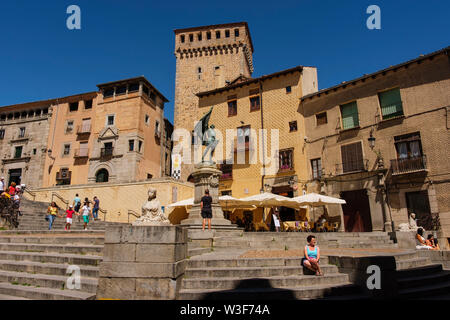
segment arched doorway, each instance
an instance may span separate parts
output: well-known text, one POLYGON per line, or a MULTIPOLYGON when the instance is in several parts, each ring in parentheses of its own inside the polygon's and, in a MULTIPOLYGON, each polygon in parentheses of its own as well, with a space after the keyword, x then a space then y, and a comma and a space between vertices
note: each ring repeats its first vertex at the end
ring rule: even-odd
POLYGON ((108 182, 109 178, 109 174, 108 170, 104 169, 101 169, 97 171, 96 176, 96 183, 108 182))

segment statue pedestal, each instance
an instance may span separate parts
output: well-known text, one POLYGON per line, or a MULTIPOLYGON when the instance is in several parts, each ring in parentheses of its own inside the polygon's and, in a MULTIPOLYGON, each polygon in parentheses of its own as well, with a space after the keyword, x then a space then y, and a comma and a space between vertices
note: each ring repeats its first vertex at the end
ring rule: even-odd
MULTIPOLYGON (((202 228, 203 219, 201 216, 201 212, 200 203, 206 189, 208 189, 209 193, 212 198, 212 211, 211 228, 218 229, 234 229, 238 226, 232 225, 229 220, 225 219, 222 209, 218 201, 219 195, 218 196, 219 179, 222 173, 221 171, 217 169, 215 164, 206 163, 197 164, 192 174, 194 181, 195 188, 194 203, 190 210, 188 218, 181 221, 180 226, 195 229, 202 228)), ((206 230, 208 227, 207 222, 205 228, 206 230)))

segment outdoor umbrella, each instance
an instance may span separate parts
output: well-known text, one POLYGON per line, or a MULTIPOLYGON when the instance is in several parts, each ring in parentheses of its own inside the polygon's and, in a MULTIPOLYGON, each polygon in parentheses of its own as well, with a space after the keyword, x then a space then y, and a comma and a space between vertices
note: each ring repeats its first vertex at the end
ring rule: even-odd
MULTIPOLYGON (((314 193, 311 193, 304 195, 293 198, 291 199, 296 201, 301 205, 308 205, 312 207, 322 206, 325 205, 342 204, 346 204, 345 200, 333 197, 321 195, 321 194, 314 193)), ((314 215, 313 220, 315 220, 315 216, 314 215)))
MULTIPOLYGON (((240 199, 235 198, 227 195, 224 196, 220 196, 219 199, 219 203, 222 207, 226 206, 227 210, 228 208, 232 209, 239 208, 248 208, 253 209, 256 207, 252 205, 245 202, 240 199)), ((167 206, 168 207, 189 207, 193 205, 194 203, 194 198, 190 198, 185 200, 184 200, 173 203, 167 206)))

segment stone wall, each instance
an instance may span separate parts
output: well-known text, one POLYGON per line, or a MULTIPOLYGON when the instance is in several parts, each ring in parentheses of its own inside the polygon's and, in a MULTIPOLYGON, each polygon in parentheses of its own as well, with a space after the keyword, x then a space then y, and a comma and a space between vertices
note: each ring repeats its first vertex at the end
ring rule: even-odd
MULTIPOLYGON (((193 197, 194 193, 194 186, 190 183, 178 181, 172 178, 164 178, 160 179, 153 179, 148 181, 117 184, 108 183, 70 186, 59 186, 48 188, 33 189, 31 191, 35 196, 25 193, 26 198, 37 201, 48 202, 52 201, 52 193, 56 193, 71 204, 77 192, 82 200, 87 196, 91 201, 94 195, 100 199, 100 208, 107 211, 106 218, 107 221, 121 222, 133 222, 137 217, 128 214, 129 209, 140 215, 142 206, 147 200, 148 195, 147 192, 150 187, 157 189, 157 197, 163 207, 172 203, 193 197)), ((59 206, 66 206, 58 197, 53 195, 53 198, 59 206)), ((165 208, 165 213, 167 217, 172 211, 172 209, 165 208)), ((104 218, 101 212, 99 212, 100 218, 104 218)))

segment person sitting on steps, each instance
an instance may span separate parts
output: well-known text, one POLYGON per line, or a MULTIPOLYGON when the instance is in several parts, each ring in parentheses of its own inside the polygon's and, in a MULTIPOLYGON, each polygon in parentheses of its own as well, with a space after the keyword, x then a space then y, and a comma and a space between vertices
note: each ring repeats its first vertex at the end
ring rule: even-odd
POLYGON ((437 239, 435 239, 433 234, 429 234, 426 241, 425 240, 426 245, 430 246, 434 249, 431 250, 440 250, 439 244, 437 239))
POLYGON ((425 238, 423 236, 423 228, 419 228, 417 229, 416 240, 416 249, 419 250, 431 250, 434 248, 431 246, 426 244, 425 238))
POLYGON ((302 258, 301 265, 314 272, 316 276, 323 276, 323 274, 321 270, 319 265, 320 255, 320 250, 318 246, 316 246, 316 239, 314 235, 309 235, 307 238, 308 245, 305 246, 304 253, 304 258, 302 258))

